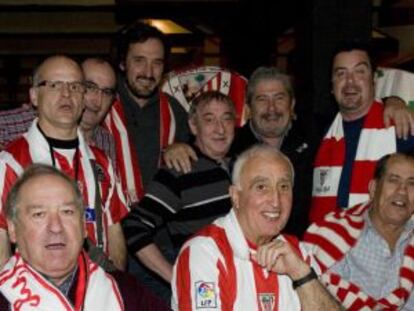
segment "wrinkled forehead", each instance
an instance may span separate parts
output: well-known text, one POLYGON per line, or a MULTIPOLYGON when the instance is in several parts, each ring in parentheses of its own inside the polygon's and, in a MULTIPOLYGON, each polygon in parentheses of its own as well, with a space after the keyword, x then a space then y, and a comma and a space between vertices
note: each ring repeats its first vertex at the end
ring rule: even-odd
POLYGON ((23 202, 23 201, 30 204, 34 204, 46 198, 50 205, 58 204, 63 201, 72 202, 76 202, 76 194, 74 189, 70 182, 61 177, 57 175, 47 174, 43 174, 45 175, 34 176, 29 179, 21 186, 17 196, 18 201, 23 202), (50 197, 50 193, 56 193, 63 194, 63 196, 50 197))
POLYGON ((284 92, 289 93, 285 84, 281 79, 271 78, 266 78, 268 79, 263 79, 257 82, 257 83, 254 89, 254 94, 261 93, 280 92, 284 92))
POLYGON ((259 154, 247 160, 241 171, 241 183, 245 182, 248 183, 252 180, 258 178, 259 176, 275 180, 287 180, 293 181, 293 174, 291 166, 289 162, 284 157, 280 155, 270 154, 259 154))
POLYGON ((81 69, 79 65, 74 61, 68 58, 61 57, 51 58, 51 59, 47 60, 39 67, 38 74, 41 79, 50 80, 75 81, 83 81, 83 74, 81 69))
POLYGON ((200 102, 196 108, 196 113, 201 116, 207 114, 211 113, 216 112, 223 115, 229 113, 230 113, 234 114, 235 110, 234 105, 229 101, 224 100, 212 99, 213 100, 203 101, 205 102, 200 102))
POLYGON ((90 81, 96 83, 99 87, 110 88, 114 88, 116 84, 116 77, 114 71, 109 64, 103 62, 99 63, 90 61, 85 61, 82 65, 83 74, 86 81, 90 81))
POLYGON ((349 51, 342 51, 335 55, 332 69, 334 70, 338 68, 344 67, 345 68, 350 68, 355 67, 359 65, 365 65, 369 67, 369 68, 373 68, 369 57, 367 52, 363 50, 351 50, 349 51))
POLYGON ((414 179, 414 158, 412 157, 397 154, 389 158, 386 164, 385 171, 385 175, 397 175, 406 178, 414 179))

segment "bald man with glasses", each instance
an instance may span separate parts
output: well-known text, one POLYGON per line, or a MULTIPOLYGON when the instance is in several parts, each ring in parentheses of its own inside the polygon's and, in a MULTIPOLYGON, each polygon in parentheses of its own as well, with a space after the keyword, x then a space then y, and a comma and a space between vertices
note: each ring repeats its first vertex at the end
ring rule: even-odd
POLYGON ((9 245, 3 208, 6 196, 17 178, 27 166, 33 163, 42 163, 51 165, 59 169, 76 181, 83 195, 86 221, 86 227, 90 248, 95 249, 96 253, 106 255, 110 259, 116 268, 123 269, 126 261, 126 251, 124 238, 119 222, 128 212, 120 185, 116 180, 116 175, 110 160, 100 149, 88 145, 78 127, 79 120, 84 109, 84 104, 83 100, 88 91, 81 68, 75 61, 65 56, 58 55, 50 57, 43 61, 35 71, 33 77, 33 85, 30 90, 30 98, 33 105, 37 108, 38 116, 33 122, 28 132, 8 145, 0 155, 0 264, 4 263, 9 255, 9 245))

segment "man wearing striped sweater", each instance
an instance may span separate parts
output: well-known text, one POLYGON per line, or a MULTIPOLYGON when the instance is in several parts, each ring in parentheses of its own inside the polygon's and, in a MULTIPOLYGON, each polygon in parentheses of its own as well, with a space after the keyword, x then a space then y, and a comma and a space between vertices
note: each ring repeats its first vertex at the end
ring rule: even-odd
POLYGON ((414 310, 414 301, 412 293, 414 281, 414 239, 413 235, 414 223, 412 216, 414 212, 414 158, 413 154, 396 153, 391 155, 387 155, 378 161, 373 178, 369 185, 370 201, 344 211, 338 211, 330 213, 321 221, 317 222, 310 227, 305 235, 305 241, 310 245, 310 249, 319 263, 323 273, 322 280, 332 294, 349 310, 414 310))
MULTIPOLYGON (((199 159, 190 173, 180 173, 175 170, 164 167, 159 170, 150 184, 144 197, 135 208, 133 208, 123 223, 123 227, 127 242, 129 252, 135 256, 147 267, 164 279, 168 288, 172 272, 172 263, 179 249, 186 239, 205 225, 210 223, 220 216, 228 212, 231 205, 228 190, 230 183, 227 154, 234 136, 235 114, 234 105, 229 97, 216 91, 209 91, 201 95, 194 100, 189 115, 189 126, 195 137, 194 147, 199 159), (172 246, 165 240, 161 241, 154 240, 156 234, 163 226, 167 227, 172 246), (170 253, 173 258, 167 258, 170 253)), ((156 291, 160 290, 161 286, 154 287, 152 282, 148 284, 156 291)), ((167 290, 161 293, 167 299, 167 290)))

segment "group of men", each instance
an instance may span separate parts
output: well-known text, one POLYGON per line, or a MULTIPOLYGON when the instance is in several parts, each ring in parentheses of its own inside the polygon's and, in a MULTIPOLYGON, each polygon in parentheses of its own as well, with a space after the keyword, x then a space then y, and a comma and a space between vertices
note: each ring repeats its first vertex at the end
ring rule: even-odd
POLYGON ((134 282, 139 295, 125 293, 126 276, 105 274, 92 260, 107 268, 126 269, 126 244, 131 255, 172 287, 172 308, 178 310, 204 309, 237 310, 340 310, 341 306, 354 310, 369 308, 410 308, 412 285, 411 216, 414 211, 414 160, 410 154, 414 146, 412 114, 400 103, 381 103, 374 100, 374 67, 367 50, 359 45, 343 46, 335 52, 332 69, 332 89, 340 110, 317 151, 316 139, 294 114, 295 97, 289 77, 272 67, 260 67, 252 75, 247 86, 247 99, 252 118, 241 128, 235 129, 235 110, 230 98, 218 92, 207 92, 194 99, 188 115, 176 101, 159 91, 168 49, 162 33, 149 25, 137 24, 125 29, 119 45, 119 77, 107 61, 88 59, 80 66, 67 56, 54 56, 46 59, 35 71, 29 97, 38 114, 27 132, 7 146, 0 154, 1 211, 0 230, 2 263, 9 257, 9 240, 16 245, 16 251, 2 269, 0 287, 0 303, 18 308, 122 310, 137 307, 137 299, 148 296, 154 310, 166 307, 134 282), (308 205, 313 224, 305 234, 305 245, 286 233, 301 237, 308 226, 308 205), (88 252, 81 250, 86 237, 88 252), (162 152, 167 166, 160 166, 162 152), (29 292, 27 298, 16 283, 29 292), (403 127, 405 139, 397 138, 403 127), (391 272, 392 282, 384 277, 391 272), (195 139, 189 144, 189 132, 195 139), (93 254, 103 255, 103 262, 93 254), (390 117, 397 123, 390 126, 390 117))

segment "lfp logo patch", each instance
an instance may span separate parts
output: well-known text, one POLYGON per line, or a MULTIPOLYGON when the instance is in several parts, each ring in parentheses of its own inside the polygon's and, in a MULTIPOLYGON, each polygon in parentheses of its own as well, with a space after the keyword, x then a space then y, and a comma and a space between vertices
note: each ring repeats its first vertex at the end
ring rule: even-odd
POLYGON ((196 299, 196 307, 197 309, 208 308, 217 308, 217 302, 215 288, 215 283, 211 282, 206 282, 200 281, 195 283, 196 299))

